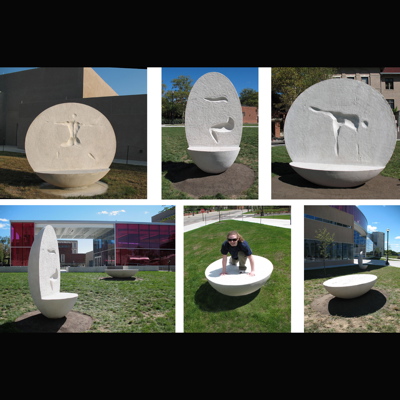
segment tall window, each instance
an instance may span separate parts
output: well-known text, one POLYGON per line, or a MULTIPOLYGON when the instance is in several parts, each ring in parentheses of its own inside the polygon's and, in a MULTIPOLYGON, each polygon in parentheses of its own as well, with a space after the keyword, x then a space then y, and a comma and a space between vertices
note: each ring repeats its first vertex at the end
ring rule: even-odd
POLYGON ((385 78, 385 88, 390 90, 394 89, 394 82, 393 78, 385 78))

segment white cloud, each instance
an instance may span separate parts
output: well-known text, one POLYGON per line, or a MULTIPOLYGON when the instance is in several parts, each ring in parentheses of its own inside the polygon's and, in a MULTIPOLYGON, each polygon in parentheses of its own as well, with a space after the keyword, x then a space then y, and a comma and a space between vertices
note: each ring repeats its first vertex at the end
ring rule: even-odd
POLYGON ((375 226, 369 225, 368 224, 367 231, 371 233, 372 232, 378 231, 376 230, 379 229, 375 226))
POLYGON ((8 229, 10 227, 9 224, 6 224, 0 223, 0 229, 8 229))
POLYGON ((395 237, 395 239, 400 239, 400 236, 396 236, 398 237, 395 237))
POLYGON ((114 216, 119 214, 123 212, 127 212, 124 210, 115 210, 117 211, 113 211, 107 212, 109 211, 104 211, 98 212, 98 214, 102 214, 114 216))
POLYGON ((4 218, 0 218, 0 221, 7 222, 10 220, 4 218))

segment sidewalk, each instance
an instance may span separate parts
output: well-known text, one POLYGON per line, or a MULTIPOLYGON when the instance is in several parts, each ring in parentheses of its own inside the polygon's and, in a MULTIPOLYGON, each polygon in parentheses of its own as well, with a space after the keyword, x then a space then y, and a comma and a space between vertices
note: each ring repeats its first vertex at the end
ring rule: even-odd
MULTIPOLYGON (((261 224, 273 226, 278 227, 291 229, 291 219, 281 219, 265 218, 249 217, 245 216, 235 217, 233 216, 228 218, 221 218, 221 220, 234 220, 261 224)), ((184 219, 184 232, 199 228, 219 221, 219 219, 215 219, 209 218, 210 213, 204 222, 203 220, 191 223, 187 223, 186 216, 184 219)))

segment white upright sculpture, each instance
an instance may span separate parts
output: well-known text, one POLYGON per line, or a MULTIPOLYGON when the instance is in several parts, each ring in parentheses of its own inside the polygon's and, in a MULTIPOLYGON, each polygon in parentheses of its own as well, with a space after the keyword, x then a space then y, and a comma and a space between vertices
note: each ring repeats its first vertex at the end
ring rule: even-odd
POLYGON ((72 309, 78 297, 75 293, 60 292, 60 262, 57 238, 54 229, 51 225, 48 225, 35 236, 34 242, 30 251, 28 266, 28 278, 31 295, 34 302, 41 313, 48 318, 63 318, 72 309))
POLYGON ((221 73, 211 72, 200 77, 192 88, 187 103, 185 115, 185 128, 187 141, 189 146, 187 150, 194 163, 205 172, 215 174, 223 172, 233 164, 240 150, 240 144, 242 132, 243 120, 241 104, 235 88, 229 79, 221 73))
POLYGON ((392 155, 396 144, 397 132, 394 115, 388 103, 380 93, 369 85, 360 81, 340 78, 326 80, 313 85, 300 94, 293 103, 286 117, 284 130, 286 147, 292 161, 290 164, 297 173, 309 181, 323 186, 340 187, 354 187, 364 183, 379 174, 385 167, 392 155))
POLYGON ((35 173, 43 180, 59 188, 71 188, 90 187, 90 195, 104 193, 107 189, 107 185, 103 182, 101 186, 98 181, 109 172, 109 167, 114 158, 116 150, 116 139, 112 126, 106 117, 93 107, 78 103, 63 103, 48 108, 37 116, 28 129, 25 141, 25 148, 27 159, 35 173))

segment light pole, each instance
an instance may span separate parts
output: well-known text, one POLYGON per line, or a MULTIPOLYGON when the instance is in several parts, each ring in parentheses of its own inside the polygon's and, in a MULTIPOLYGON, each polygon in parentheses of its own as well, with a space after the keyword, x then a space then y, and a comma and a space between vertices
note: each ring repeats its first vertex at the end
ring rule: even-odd
POLYGON ((389 253, 388 254, 389 248, 389 243, 388 245, 389 239, 389 231, 391 230, 387 229, 387 254, 386 265, 389 265, 388 257, 389 253))

